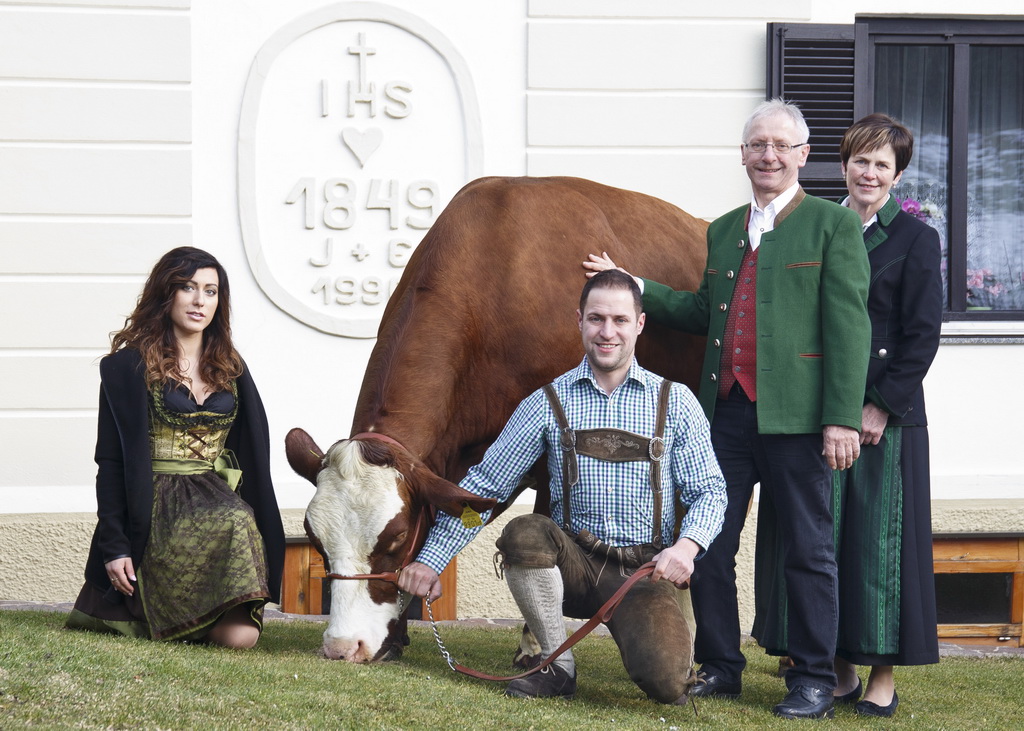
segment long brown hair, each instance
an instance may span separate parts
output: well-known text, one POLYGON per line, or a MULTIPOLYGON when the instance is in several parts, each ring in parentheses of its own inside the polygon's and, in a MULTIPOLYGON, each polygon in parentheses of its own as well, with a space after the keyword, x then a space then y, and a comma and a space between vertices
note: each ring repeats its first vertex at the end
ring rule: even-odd
POLYGON ((176 292, 194 277, 197 269, 214 268, 219 278, 218 305, 213 319, 203 333, 203 350, 198 368, 203 379, 214 391, 230 389, 230 381, 242 374, 242 360, 232 344, 230 322, 230 289, 227 273, 215 257, 205 251, 192 247, 178 247, 164 254, 151 271, 133 313, 126 319, 124 328, 111 334, 111 354, 125 347, 139 351, 145 365, 145 376, 148 387, 158 386, 173 380, 190 385, 179 367, 179 351, 170 316, 176 292))

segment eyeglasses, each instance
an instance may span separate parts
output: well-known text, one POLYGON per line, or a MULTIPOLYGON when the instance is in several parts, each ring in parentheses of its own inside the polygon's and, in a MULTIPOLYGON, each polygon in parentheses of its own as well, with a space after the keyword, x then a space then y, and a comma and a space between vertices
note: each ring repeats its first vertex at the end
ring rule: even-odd
POLYGON ((760 154, 764 153, 768 147, 772 147, 777 154, 785 155, 796 149, 807 145, 809 143, 804 143, 793 145, 786 143, 769 143, 758 141, 757 142, 745 143, 745 147, 752 152, 760 154))

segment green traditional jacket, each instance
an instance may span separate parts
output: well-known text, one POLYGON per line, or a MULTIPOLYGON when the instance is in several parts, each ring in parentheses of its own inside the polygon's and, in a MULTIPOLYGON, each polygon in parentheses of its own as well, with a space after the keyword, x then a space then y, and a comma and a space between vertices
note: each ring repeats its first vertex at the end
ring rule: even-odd
MULTIPOLYGON (((761 434, 814 433, 831 424, 860 429, 871 337, 866 305, 870 273, 859 217, 848 208, 805 194, 801 188, 791 203, 777 215, 774 229, 762 235, 758 253, 756 306, 758 427, 761 434)), ((726 320, 743 255, 749 243, 747 229, 749 204, 723 215, 712 223, 707 231, 708 257, 703 278, 697 292, 677 291, 651 280, 645 280, 643 304, 649 318, 685 332, 708 335, 698 397, 710 422, 714 414, 726 320)))

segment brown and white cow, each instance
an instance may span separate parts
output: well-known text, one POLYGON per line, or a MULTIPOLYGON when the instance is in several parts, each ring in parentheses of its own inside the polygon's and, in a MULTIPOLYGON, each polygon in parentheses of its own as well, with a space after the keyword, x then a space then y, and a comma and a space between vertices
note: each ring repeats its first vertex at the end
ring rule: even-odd
MULTIPOLYGON (((414 527, 426 504, 459 516, 466 503, 478 511, 492 506, 453 485, 481 458, 522 398, 580 362, 583 352, 574 313, 585 278, 581 264, 589 253, 607 252, 628 271, 650 275, 678 289, 695 289, 704 267, 706 223, 661 200, 585 180, 564 178, 484 178, 469 183, 453 198, 419 245, 386 308, 364 377, 353 420, 352 435, 383 434, 387 440, 363 436, 339 441, 324 454, 301 429, 291 430, 285 443, 290 464, 318 487, 307 511, 307 530, 317 538, 333 572, 346 575, 392 570, 421 546, 425 536, 414 527)), ((375 581, 335 581, 323 650, 327 657, 361 662, 399 657, 405 628, 395 585, 375 581)), ((695 385, 703 352, 703 339, 672 333, 650 322, 636 348, 640 364, 673 380, 695 385)), ((546 511, 546 486, 541 463, 539 508, 546 511)))

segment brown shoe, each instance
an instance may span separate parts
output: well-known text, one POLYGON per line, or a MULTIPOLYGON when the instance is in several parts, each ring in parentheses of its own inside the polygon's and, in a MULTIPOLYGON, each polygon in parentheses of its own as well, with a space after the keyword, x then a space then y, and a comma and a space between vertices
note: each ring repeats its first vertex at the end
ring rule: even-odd
POLYGON ((572 699, 575 694, 577 685, 575 669, 571 675, 557 664, 552 664, 529 676, 511 681, 505 691, 505 696, 524 698, 561 698, 572 699))

